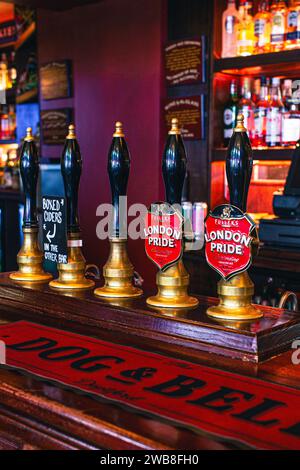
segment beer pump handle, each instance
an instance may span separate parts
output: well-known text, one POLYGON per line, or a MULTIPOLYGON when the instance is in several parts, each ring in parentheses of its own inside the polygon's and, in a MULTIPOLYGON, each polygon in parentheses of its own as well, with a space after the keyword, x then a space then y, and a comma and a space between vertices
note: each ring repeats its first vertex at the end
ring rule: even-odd
POLYGON ((165 186, 166 200, 169 204, 181 204, 182 191, 186 172, 186 165, 187 159, 183 141, 179 127, 178 120, 174 117, 171 122, 171 129, 169 132, 163 155, 162 169, 164 182, 165 186))
POLYGON ((112 197, 112 203, 114 208, 113 231, 111 235, 112 238, 126 238, 127 230, 125 217, 120 217, 120 206, 119 208, 120 200, 120 196, 126 196, 127 191, 127 187, 130 169, 130 154, 125 139, 121 122, 116 122, 113 138, 109 152, 107 169, 109 177, 112 197))
POLYGON ((25 197, 25 203, 23 221, 23 228, 31 228, 38 227, 37 214, 37 206, 36 199, 37 185, 39 170, 39 162, 37 149, 32 133, 32 129, 28 126, 22 148, 20 158, 20 173, 23 185, 23 189, 25 197))
POLYGON ((61 160, 61 171, 63 179, 67 206, 67 229, 68 233, 79 233, 80 231, 78 212, 78 196, 79 186, 82 169, 82 160, 79 145, 76 138, 75 129, 75 125, 70 125, 69 130, 64 147, 61 160))
POLYGON ((253 165, 253 158, 251 145, 247 134, 247 130, 244 126, 244 116, 240 113, 237 117, 237 125, 230 140, 229 146, 227 151, 226 164, 226 172, 229 189, 230 199, 230 203, 245 212, 247 207, 247 200, 253 165))

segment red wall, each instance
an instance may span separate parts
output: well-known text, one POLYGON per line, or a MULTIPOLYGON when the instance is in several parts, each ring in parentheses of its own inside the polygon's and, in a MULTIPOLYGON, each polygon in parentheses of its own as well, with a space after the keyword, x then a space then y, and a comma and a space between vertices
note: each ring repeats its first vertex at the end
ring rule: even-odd
MULTIPOLYGON (((42 10, 38 12, 38 42, 40 63, 58 59, 69 59, 73 60, 74 80, 74 98, 70 100, 59 100, 40 103, 43 110, 65 106, 74 106, 78 139, 81 146, 84 164, 80 193, 80 215, 84 244, 84 250, 87 261, 103 265, 108 256, 108 243, 97 239, 95 230, 97 222, 96 209, 99 204, 110 201, 110 191, 106 169, 107 155, 116 119, 122 121, 131 153, 131 172, 128 191, 129 203, 140 202, 148 205, 159 198, 161 172, 160 119, 161 74, 161 48, 164 25, 163 2, 159 0, 105 0, 100 3, 77 8, 62 13, 51 12, 42 10)), ((145 255, 143 240, 129 242, 130 257, 137 271, 153 284, 156 270, 145 255)), ((59 156, 62 149, 45 145, 42 149, 42 156, 59 156)))

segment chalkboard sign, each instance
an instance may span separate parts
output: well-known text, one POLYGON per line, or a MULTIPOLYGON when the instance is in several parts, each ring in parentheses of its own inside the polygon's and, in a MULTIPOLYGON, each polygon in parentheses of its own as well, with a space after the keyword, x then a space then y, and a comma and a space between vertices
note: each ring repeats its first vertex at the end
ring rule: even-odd
POLYGON ((205 75, 204 38, 195 40, 194 39, 169 42, 164 50, 165 66, 165 76, 167 85, 179 85, 190 84, 198 82, 205 82, 205 75))
POLYGON ((172 118, 178 118, 180 127, 183 138, 190 140, 198 140, 204 138, 203 112, 204 104, 204 98, 201 94, 200 96, 184 97, 173 99, 167 99, 164 109, 166 129, 170 129, 172 118))
POLYGON ((42 199, 42 211, 43 221, 42 225, 43 231, 43 247, 45 260, 55 263, 65 264, 68 262, 67 249, 67 244, 66 203, 65 198, 61 197, 45 196, 42 199))
POLYGON ((43 144, 48 145, 59 145, 64 144, 66 137, 68 133, 68 126, 73 122, 74 114, 72 108, 61 108, 63 109, 41 110, 41 126, 42 130, 43 144))
POLYGON ((50 100, 57 99, 68 98, 72 96, 72 84, 71 61, 67 60, 62 61, 54 61, 46 64, 40 67, 40 72, 41 94, 43 100, 50 100))

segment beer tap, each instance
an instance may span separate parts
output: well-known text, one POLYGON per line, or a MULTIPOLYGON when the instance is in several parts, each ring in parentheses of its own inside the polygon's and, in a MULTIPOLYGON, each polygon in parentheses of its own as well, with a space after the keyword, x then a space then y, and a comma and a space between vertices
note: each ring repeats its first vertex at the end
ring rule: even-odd
MULTIPOLYGON (((185 149, 179 126, 178 120, 173 118, 163 154, 162 170, 165 188, 166 202, 171 205, 181 206, 181 200, 187 161, 185 149)), ((164 270, 160 269, 157 274, 156 281, 158 291, 156 295, 148 298, 147 303, 153 307, 174 308, 192 308, 197 306, 199 302, 195 297, 188 295, 189 275, 184 266, 181 257, 177 262, 164 270)))
POLYGON ((122 123, 116 121, 116 126, 108 156, 108 162, 107 169, 109 177, 111 189, 113 210, 113 230, 110 239, 110 250, 109 257, 103 269, 103 274, 105 281, 104 286, 94 290, 95 296, 110 298, 130 298, 142 295, 142 290, 134 286, 133 282, 134 274, 134 268, 129 259, 127 251, 127 234, 126 217, 121 213, 120 206, 120 197, 126 197, 128 180, 130 169, 130 156, 123 131, 122 123))
MULTIPOLYGON (((244 117, 240 113, 237 118, 237 125, 230 140, 226 160, 226 174, 229 188, 230 200, 230 206, 223 209, 222 219, 224 213, 232 211, 231 219, 237 223, 240 219, 250 218, 245 214, 247 206, 247 200, 253 165, 253 159, 251 145, 247 134, 247 130, 244 126, 244 117)), ((209 316, 221 321, 245 321, 250 321, 262 317, 262 312, 256 307, 251 302, 254 292, 254 285, 249 276, 246 269, 234 275, 227 280, 223 278, 218 283, 219 305, 210 307, 206 312, 209 316)), ((252 254, 254 250, 254 245, 258 243, 256 229, 252 229, 250 233, 254 244, 252 247, 252 254)), ((231 222, 224 217, 222 222, 226 228, 226 221, 229 225, 231 222)))
POLYGON ((81 249, 82 244, 78 213, 78 198, 79 186, 82 168, 82 160, 79 145, 75 133, 75 129, 74 125, 70 125, 68 134, 66 138, 61 160, 61 169, 64 185, 67 209, 67 226, 68 248, 68 262, 65 264, 58 264, 59 277, 49 283, 51 287, 59 289, 88 289, 94 286, 94 281, 85 278, 86 262, 81 249))
POLYGON ((28 127, 22 148, 20 158, 20 173, 22 181, 25 198, 24 214, 23 219, 23 227, 22 227, 24 238, 21 249, 18 254, 17 259, 19 270, 10 274, 10 278, 14 280, 26 283, 40 283, 47 282, 52 278, 51 274, 44 272, 42 265, 43 263, 43 254, 39 247, 38 238, 39 225, 38 225, 36 196, 37 192, 37 185, 39 170, 39 161, 37 149, 32 133, 32 129, 28 127))

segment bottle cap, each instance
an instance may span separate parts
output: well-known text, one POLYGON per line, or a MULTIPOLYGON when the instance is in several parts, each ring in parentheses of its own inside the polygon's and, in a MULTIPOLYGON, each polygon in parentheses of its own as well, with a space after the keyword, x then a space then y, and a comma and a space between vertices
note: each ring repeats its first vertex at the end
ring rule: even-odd
POLYGON ((171 128, 168 134, 171 135, 180 135, 181 133, 180 129, 179 128, 179 122, 177 118, 172 118, 171 123, 171 128))
POLYGON ((34 139, 32 133, 32 128, 30 127, 29 126, 26 130, 26 137, 24 139, 25 142, 32 142, 34 139))
POLYGON ((66 138, 67 139, 72 140, 76 139, 75 128, 74 124, 70 124, 68 127, 68 134, 66 138))
POLYGON ((247 130, 244 126, 244 115, 242 114, 238 114, 237 119, 237 124, 234 130, 234 132, 247 132, 247 130))
POLYGON ((113 135, 113 137, 123 137, 125 136, 123 132, 123 126, 121 122, 119 121, 118 120, 115 124, 115 131, 113 135))

